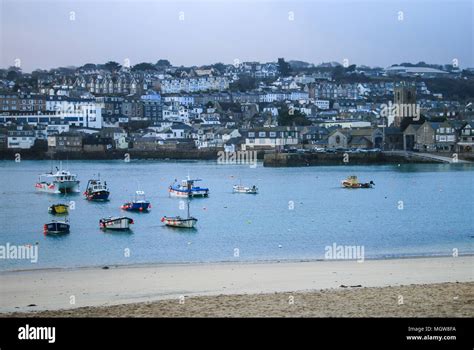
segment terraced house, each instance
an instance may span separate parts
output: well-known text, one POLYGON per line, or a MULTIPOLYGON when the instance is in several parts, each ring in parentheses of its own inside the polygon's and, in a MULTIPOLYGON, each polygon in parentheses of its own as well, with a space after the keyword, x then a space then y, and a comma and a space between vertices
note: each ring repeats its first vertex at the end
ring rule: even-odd
POLYGON ((282 127, 266 128, 257 128, 239 131, 245 141, 242 146, 244 150, 248 148, 273 149, 282 147, 287 145, 294 146, 300 143, 300 135, 302 128, 300 127, 289 127, 280 126, 282 127))

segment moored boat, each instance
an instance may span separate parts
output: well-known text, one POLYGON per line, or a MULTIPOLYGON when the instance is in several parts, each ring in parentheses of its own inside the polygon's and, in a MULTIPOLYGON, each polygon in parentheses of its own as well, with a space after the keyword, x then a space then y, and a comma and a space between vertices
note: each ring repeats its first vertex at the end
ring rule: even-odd
POLYGON ((62 170, 62 163, 59 169, 57 168, 57 172, 55 173, 52 172, 40 175, 38 181, 35 186, 36 190, 43 192, 58 194, 61 193, 79 192, 79 185, 80 181, 77 180, 77 176, 73 174, 66 170, 62 170))
POLYGON ((46 235, 53 235, 66 234, 70 232, 70 226, 67 220, 63 221, 52 221, 48 223, 43 226, 43 233, 46 235))
POLYGON ((236 193, 252 194, 256 194, 258 193, 258 189, 254 184, 252 187, 248 187, 240 185, 234 185, 233 188, 233 192, 236 193))
POLYGON ((130 202, 124 203, 121 207, 121 209, 129 211, 147 212, 151 209, 151 205, 149 201, 146 200, 144 191, 136 191, 134 200, 130 202))
POLYGON ((164 216, 161 220, 164 224, 171 227, 182 228, 194 228, 198 220, 195 218, 190 216, 189 201, 188 199, 187 206, 187 217, 185 218, 179 217, 181 216, 176 216, 172 217, 164 216))
POLYGON ((346 179, 342 181, 342 186, 345 188, 371 188, 375 185, 373 181, 371 181, 367 183, 360 183, 358 180, 357 176, 351 175, 353 176, 350 176, 346 179))
POLYGON ((55 215, 68 214, 68 211, 69 207, 67 204, 57 203, 59 204, 54 204, 49 207, 48 210, 49 213, 55 215))
POLYGON ((179 216, 174 217, 170 217, 164 216, 161 220, 165 225, 173 227, 182 228, 194 228, 197 222, 197 219, 192 217, 188 218, 183 218, 179 216))
POLYGON ((85 198, 90 201, 107 201, 111 192, 108 190, 107 183, 105 182, 101 182, 100 177, 97 179, 90 179, 88 182, 86 191, 84 193, 85 198))
POLYGON ((188 175, 187 179, 182 180, 179 184, 176 179, 173 184, 169 186, 169 192, 170 196, 179 197, 187 197, 185 198, 194 197, 207 197, 210 189, 198 186, 195 186, 195 182, 202 180, 200 179, 191 179, 188 175))
POLYGON ((110 217, 108 218, 103 218, 99 220, 99 227, 104 230, 128 230, 130 229, 130 225, 134 223, 133 219, 126 217, 110 217))

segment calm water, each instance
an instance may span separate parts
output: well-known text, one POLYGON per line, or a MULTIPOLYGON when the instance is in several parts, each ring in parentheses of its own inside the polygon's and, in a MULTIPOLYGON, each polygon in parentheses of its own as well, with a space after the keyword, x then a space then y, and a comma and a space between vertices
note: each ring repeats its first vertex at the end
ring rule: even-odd
POLYGON ((35 264, 22 260, 0 260, 0 270, 164 262, 189 262, 300 259, 320 259, 324 257, 325 246, 334 244, 364 245, 366 258, 436 255, 450 255, 455 247, 461 254, 474 253, 474 167, 459 165, 426 165, 278 168, 251 167, 244 165, 219 165, 214 162, 192 161, 134 161, 127 163, 120 161, 70 161, 67 167, 79 177, 83 191, 89 178, 98 172, 111 188, 111 201, 104 203, 94 203, 84 200, 81 194, 70 195, 65 199, 76 201, 76 208, 70 213, 71 234, 61 237, 45 237, 42 232, 42 225, 53 218, 47 212, 48 206, 60 200, 61 196, 35 192, 34 187, 38 174, 49 171, 51 163, 47 161, 24 161, 20 163, 4 161, 0 163, 1 184, 0 191, 2 196, 0 244, 39 244, 39 261, 35 264), (180 199, 168 197, 167 188, 173 180, 185 178, 189 174, 203 179, 202 185, 210 188, 210 198, 191 199, 191 214, 199 219, 196 231, 184 231, 163 226, 159 219, 164 215, 186 214, 179 207, 180 199), (100 217, 124 214, 119 208, 122 203, 130 199, 139 185, 153 205, 150 213, 126 213, 135 219, 132 233, 104 233, 98 229, 98 221, 100 217), (351 174, 357 174, 362 181, 374 180, 376 189, 347 190, 340 188, 340 181, 351 174), (257 195, 232 194, 232 185, 240 183, 247 185, 257 184, 261 192, 257 195), (403 201, 403 210, 398 209, 399 201, 403 201), (124 256, 127 248, 131 256, 124 256), (237 248, 239 256, 234 256, 237 248))

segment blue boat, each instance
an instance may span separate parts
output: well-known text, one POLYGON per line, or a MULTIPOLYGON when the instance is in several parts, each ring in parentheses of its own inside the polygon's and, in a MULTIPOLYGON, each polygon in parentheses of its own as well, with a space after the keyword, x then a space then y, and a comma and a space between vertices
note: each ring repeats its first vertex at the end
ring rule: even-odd
POLYGON ((92 179, 88 181, 87 188, 84 194, 87 200, 92 201, 107 201, 111 192, 108 189, 107 184, 106 182, 102 182, 99 177, 99 179, 92 179))
POLYGON ((176 179, 174 184, 170 185, 169 192, 170 196, 179 197, 183 197, 187 198, 192 197, 208 197, 209 193, 209 189, 203 187, 195 186, 194 183, 202 179, 191 179, 188 175, 187 179, 182 180, 179 184, 176 179))
POLYGON ((132 202, 128 202, 122 205, 121 209, 129 211, 146 212, 150 210, 151 206, 150 202, 146 200, 144 191, 136 191, 135 197, 133 201, 132 202))

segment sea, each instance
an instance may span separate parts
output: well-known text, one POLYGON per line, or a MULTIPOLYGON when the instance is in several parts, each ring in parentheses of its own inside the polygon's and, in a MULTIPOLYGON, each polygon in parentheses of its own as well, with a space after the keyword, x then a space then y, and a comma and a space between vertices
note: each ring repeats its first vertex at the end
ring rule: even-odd
POLYGON ((327 166, 276 168, 263 167, 262 163, 252 164, 220 164, 214 161, 133 160, 127 161, 64 161, 62 166, 78 176, 81 192, 77 194, 58 195, 37 192, 34 187, 39 175, 58 165, 48 161, 1 161, 0 248, 6 253, 6 247, 37 247, 37 261, 0 255, 0 271, 13 270, 166 263, 294 261, 327 259, 329 247, 363 247, 364 259, 382 259, 411 257, 468 255, 474 253, 474 166, 467 164, 402 164, 359 166, 327 166), (165 226, 161 221, 162 216, 186 215, 186 202, 182 199, 169 197, 168 186, 187 177, 203 179, 198 184, 211 190, 208 198, 194 198, 189 201, 191 215, 199 219, 195 229, 178 229, 165 226), (71 228, 70 233, 62 236, 44 236, 43 225, 56 218, 48 213, 48 207, 56 203, 66 203, 72 205, 68 218, 71 228), (83 194, 88 180, 100 176, 109 186, 111 193, 109 202, 92 202, 85 200, 83 194), (135 221, 130 232, 102 232, 99 227, 99 219, 111 216, 129 216, 135 221), (129 213, 120 209, 122 204, 132 199, 136 190, 143 190, 152 206, 150 213, 129 213), (344 189, 340 182, 350 175, 356 175, 363 182, 373 181, 376 185, 370 189, 344 189), (233 193, 232 186, 238 184, 259 187, 257 195, 233 193))

